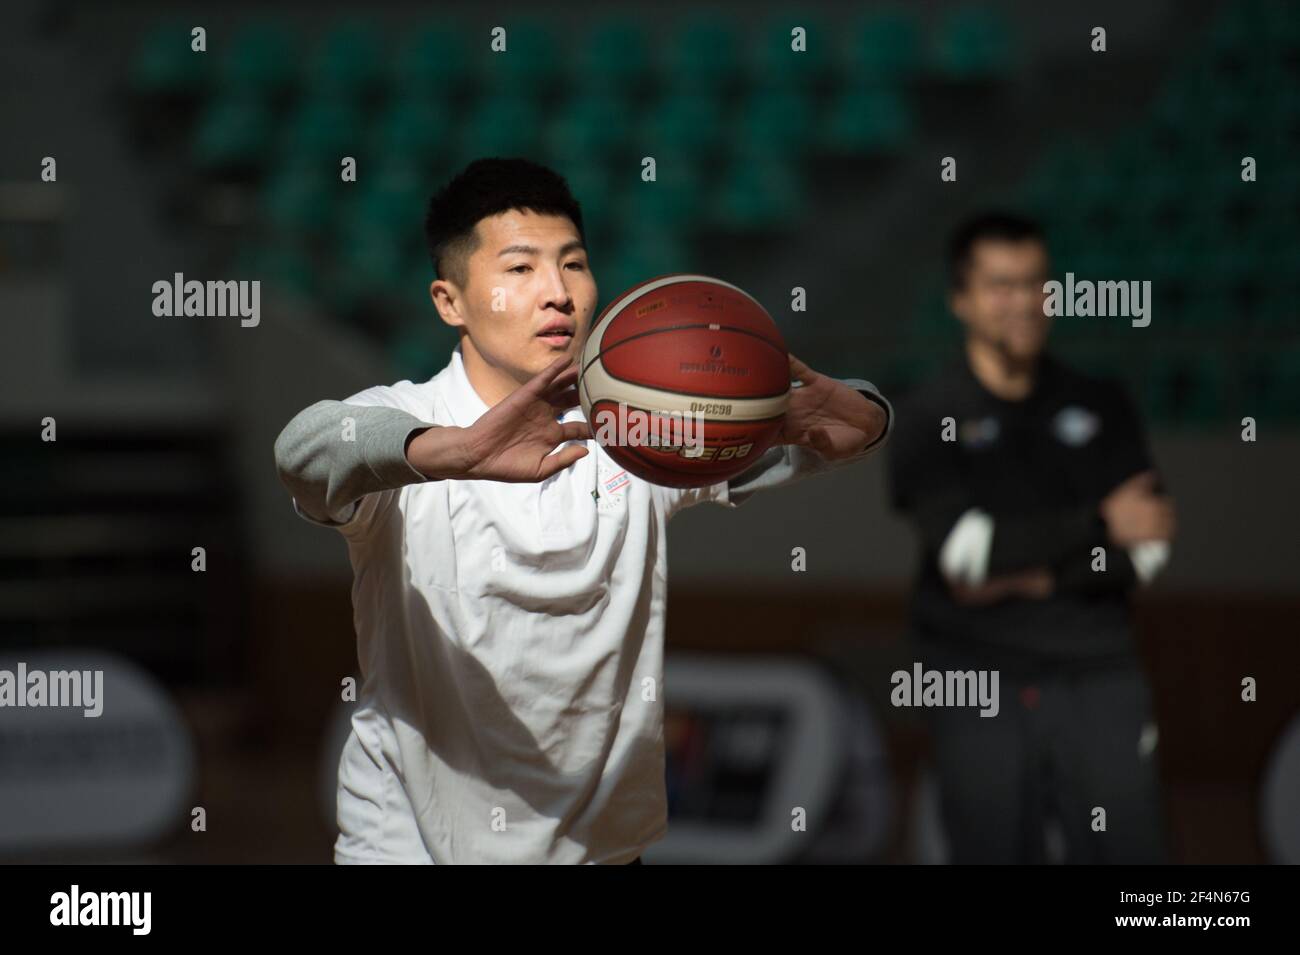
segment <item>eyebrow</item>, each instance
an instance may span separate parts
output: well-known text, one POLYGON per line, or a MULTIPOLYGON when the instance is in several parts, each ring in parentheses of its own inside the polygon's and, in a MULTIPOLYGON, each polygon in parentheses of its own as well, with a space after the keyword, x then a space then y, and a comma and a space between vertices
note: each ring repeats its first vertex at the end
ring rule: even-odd
MULTIPOLYGON (((498 257, 513 254, 525 254, 536 255, 542 251, 537 247, 528 245, 516 244, 504 248, 498 253, 498 257)), ((558 255, 563 255, 571 251, 578 249, 585 251, 585 247, 582 241, 574 239, 562 246, 558 251, 558 255)))

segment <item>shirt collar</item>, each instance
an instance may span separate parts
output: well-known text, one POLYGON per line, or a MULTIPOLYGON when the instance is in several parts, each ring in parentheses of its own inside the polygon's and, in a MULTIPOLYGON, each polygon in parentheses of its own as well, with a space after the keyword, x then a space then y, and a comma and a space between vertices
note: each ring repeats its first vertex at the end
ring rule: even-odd
POLYGON ((465 371, 461 348, 458 344, 452 354, 448 369, 448 386, 445 390, 444 396, 455 425, 461 427, 469 427, 484 413, 489 410, 487 405, 477 393, 470 382, 465 371))
MULTIPOLYGON (((461 348, 459 343, 452 353, 451 360, 447 368, 447 386, 444 392, 444 398, 454 424, 459 427, 468 427, 474 424, 489 408, 474 388, 466 373, 461 348)), ((559 419, 567 422, 584 420, 581 406, 576 406, 567 410, 559 419)))

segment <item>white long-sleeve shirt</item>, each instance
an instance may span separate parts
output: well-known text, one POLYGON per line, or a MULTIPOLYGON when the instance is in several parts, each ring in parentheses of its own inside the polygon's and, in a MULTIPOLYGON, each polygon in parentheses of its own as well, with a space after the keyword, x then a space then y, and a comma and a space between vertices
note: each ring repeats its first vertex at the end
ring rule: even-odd
MULTIPOLYGON (((338 402, 318 402, 295 418, 276 441, 276 463, 301 515, 345 535, 354 572, 353 603, 362 685, 339 769, 337 862, 418 863, 625 863, 635 858, 667 830, 662 690, 667 520, 679 509, 705 500, 733 506, 755 490, 785 484, 828 466, 817 454, 794 447, 772 449, 739 479, 705 488, 675 491, 626 474, 593 440, 579 462, 538 484, 425 479, 405 461, 406 437, 429 424, 467 427, 488 409, 469 383, 458 349, 447 367, 429 381, 371 388, 338 402)), ((889 409, 871 384, 856 380, 848 383, 889 409)), ((582 420, 581 408, 572 408, 563 420, 582 420)))

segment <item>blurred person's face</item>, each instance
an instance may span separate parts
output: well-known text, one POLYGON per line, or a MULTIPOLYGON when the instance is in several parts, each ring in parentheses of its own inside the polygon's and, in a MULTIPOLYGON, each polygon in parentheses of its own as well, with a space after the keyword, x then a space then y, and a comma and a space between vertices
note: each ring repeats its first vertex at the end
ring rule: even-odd
POLYGON ((466 330, 461 339, 467 372, 483 398, 493 404, 563 355, 578 358, 599 294, 578 231, 568 216, 544 215, 526 211, 511 210, 482 219, 476 226, 479 244, 468 260, 467 282, 463 288, 447 280, 436 280, 429 289, 445 323, 466 330))
POLYGON ((1044 311, 1046 296, 1042 286, 1049 280, 1047 251, 1037 240, 1011 241, 984 239, 974 244, 964 286, 951 294, 950 307, 967 329, 967 334, 982 344, 992 347, 1012 361, 1024 363, 1035 359, 1044 348, 1051 321, 1044 311))

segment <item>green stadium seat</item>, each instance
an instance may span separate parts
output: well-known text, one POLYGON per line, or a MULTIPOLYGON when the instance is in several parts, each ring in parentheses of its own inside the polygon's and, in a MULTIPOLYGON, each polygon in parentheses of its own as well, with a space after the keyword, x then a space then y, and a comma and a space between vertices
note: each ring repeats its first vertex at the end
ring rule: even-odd
POLYGON ((1113 240, 1115 226, 1123 216, 1123 183, 1101 165, 1080 171, 1074 179, 1059 184, 1060 193, 1065 199, 1069 214, 1084 224, 1094 242, 1107 243, 1113 240))
POLYGON ((382 40, 377 30, 367 22, 348 19, 331 26, 320 39, 311 55, 303 82, 316 95, 361 97, 377 88, 383 74, 382 40))
POLYGON ((636 146, 638 157, 646 155, 657 156, 664 153, 711 155, 718 149, 725 125, 725 114, 719 97, 710 94, 681 91, 660 97, 650 105, 637 132, 636 146))
POLYGON ((1238 0, 1224 6, 1209 28, 1208 50, 1211 58, 1217 61, 1230 60, 1249 63, 1282 57, 1294 51, 1300 42, 1300 11, 1291 0, 1238 0))
POLYGON ((1232 242, 1224 242, 1212 250, 1202 265, 1200 270, 1205 279, 1215 287, 1230 291, 1235 291, 1246 285, 1258 285, 1265 277, 1260 270, 1258 261, 1249 248, 1232 242))
POLYGON ((624 16, 612 16, 596 21, 583 39, 577 54, 571 58, 573 67, 570 79, 575 87, 581 86, 614 93, 626 93, 639 90, 649 81, 652 71, 645 27, 636 19, 624 16))
POLYGON ((485 86, 505 94, 524 89, 535 94, 549 92, 564 76, 564 60, 575 52, 563 42, 544 21, 530 16, 522 17, 510 16, 492 24, 506 29, 506 47, 504 51, 494 51, 491 47, 491 35, 485 30, 474 34, 474 44, 481 44, 475 57, 479 65, 480 76, 485 86))
POLYGON ((534 153, 540 141, 540 120, 538 106, 529 99, 516 94, 502 94, 488 96, 470 105, 467 121, 461 124, 458 145, 458 166, 477 158, 495 156, 526 156, 534 153))
POLYGON ((1076 280, 1104 280, 1117 277, 1110 274, 1113 260, 1105 244, 1090 236, 1088 242, 1078 252, 1068 259, 1061 258, 1055 266, 1061 281, 1065 282, 1065 273, 1073 272, 1076 280))
POLYGON ((1182 142, 1194 147, 1197 160, 1193 165, 1206 165, 1204 157, 1213 157, 1221 148, 1218 143, 1225 133, 1248 122, 1249 110, 1242 96, 1224 83, 1205 62, 1195 61, 1187 67, 1171 75, 1157 95, 1152 108, 1152 120, 1157 129, 1178 137, 1182 142))
POLYGON ((412 305, 405 323, 393 337, 388 349, 389 362, 398 378, 418 382, 426 381, 445 367, 459 340, 457 332, 441 320, 427 293, 427 287, 433 276, 426 262, 421 273, 411 272, 408 281, 417 294, 412 294, 412 305))
POLYGON ((1067 136, 1055 139, 1052 146, 1046 148, 1039 157, 1030 178, 1029 182, 1051 189, 1059 189, 1062 183, 1072 180, 1079 174, 1094 168, 1100 163, 1095 149, 1087 142, 1067 133, 1067 136))
POLYGON ((756 153, 766 151, 800 157, 815 145, 814 138, 820 126, 816 108, 818 98, 800 90, 785 89, 769 91, 755 91, 741 106, 733 127, 732 140, 739 151, 756 153))
POLYGON ((319 293, 317 278, 318 272, 308 254, 300 247, 292 243, 279 241, 272 243, 261 243, 248 246, 236 259, 236 272, 239 279, 256 279, 262 281, 280 293, 306 301, 314 301, 319 293))
POLYGON ((274 171, 263 188, 261 195, 261 207, 264 220, 272 233, 278 236, 311 238, 321 236, 330 225, 343 189, 350 188, 321 165, 291 162, 274 171))
POLYGON ((1293 425, 1300 423, 1300 350, 1293 345, 1289 348, 1276 351, 1268 356, 1267 377, 1265 386, 1258 398, 1261 409, 1259 413, 1293 425))
POLYGON ((1175 424, 1177 416, 1177 381, 1180 370, 1174 359, 1156 355, 1143 371, 1138 399, 1140 403, 1150 414, 1154 421, 1163 427, 1175 424))
POLYGON ((851 85, 867 86, 907 80, 920 69, 922 58, 922 33, 915 14, 903 7, 891 10, 874 11, 847 27, 841 47, 841 57, 844 79, 851 85))
POLYGON ((1167 175, 1167 163, 1169 159, 1144 124, 1114 133, 1102 156, 1106 170, 1127 189, 1131 183, 1144 181, 1156 176, 1167 175))
POLYGON ((734 18, 714 12, 691 14, 671 27, 664 43, 659 69, 661 84, 664 88, 700 93, 719 92, 738 86, 745 79, 740 67, 741 38, 734 18))
POLYGON ((1295 213, 1276 203, 1266 208, 1251 227, 1246 246, 1256 265, 1257 273, 1262 279, 1261 283, 1265 291, 1289 302, 1292 315, 1300 314, 1300 299, 1292 298, 1288 286, 1298 286, 1296 264, 1300 259, 1300 232, 1296 228, 1295 213))
POLYGON ((618 295, 635 284, 660 275, 689 270, 691 261, 686 246, 669 236, 639 236, 633 233, 626 242, 614 247, 608 257, 603 256, 595 263, 594 267, 600 291, 600 302, 597 308, 602 308, 618 295))
POLYGON ((273 127, 270 110, 263 101, 235 95, 208 102, 199 117, 192 143, 192 159, 199 170, 208 173, 234 167, 259 170, 267 162, 273 127))
POLYGON ((838 95, 829 106, 821 127, 817 142, 824 151, 844 155, 864 155, 899 151, 909 141, 913 133, 913 116, 902 91, 884 87, 872 89, 849 89, 838 95))
POLYGON ((199 94, 207 84, 208 54, 195 52, 191 48, 191 26, 181 21, 171 21, 148 32, 135 52, 129 66, 129 85, 133 94, 150 97, 187 97, 199 94))
POLYGON ((666 161, 657 164, 657 181, 646 182, 637 177, 628 179, 617 196, 616 205, 619 221, 625 223, 629 232, 653 234, 668 233, 684 236, 698 227, 700 212, 704 202, 704 185, 696 165, 685 156, 678 160, 665 156, 666 161))
POLYGON ((432 96, 405 96, 391 101, 369 129, 367 135, 368 155, 377 159, 389 159, 402 158, 422 165, 432 173, 444 171, 452 151, 448 132, 453 128, 449 108, 443 99, 432 96))
POLYGON ((934 35, 931 56, 932 66, 936 73, 951 79, 968 81, 995 78, 1006 74, 1013 66, 1012 26, 1007 18, 989 9, 970 7, 952 11, 942 19, 934 35))
POLYGON ((401 297, 408 259, 404 253, 403 243, 398 236, 388 232, 375 230, 367 232, 347 232, 339 234, 330 271, 330 301, 334 307, 344 311, 349 311, 364 302, 401 297))
POLYGON ((361 157, 365 144, 365 124, 361 112, 346 99, 323 95, 317 98, 302 101, 290 115, 281 137, 280 146, 286 154, 332 166, 336 170, 341 170, 340 162, 344 156, 361 157))
POLYGON ((1209 25, 1206 40, 1205 58, 1210 67, 1217 70, 1225 66, 1240 63, 1254 57, 1260 37, 1257 32, 1257 20, 1253 17, 1241 16, 1238 11, 1238 4, 1231 4, 1209 25))
POLYGON ((440 15, 436 20, 427 23, 411 32, 401 43, 398 54, 391 62, 390 84, 396 96, 420 99, 443 96, 449 91, 457 91, 468 82, 472 74, 473 58, 468 45, 472 42, 485 42, 480 34, 471 30, 464 24, 440 15))
POLYGON ((831 75, 835 62, 832 34, 821 21, 813 18, 807 12, 793 9, 768 18, 754 36, 749 53, 749 72, 753 87, 761 89, 804 89, 821 84, 831 75), (804 28, 804 49, 800 51, 792 49, 794 27, 804 28))
POLYGON ((908 323, 907 333, 910 341, 913 345, 927 346, 936 341, 941 341, 957 333, 956 319, 949 310, 942 276, 935 274, 926 284, 927 291, 912 321, 908 323))
POLYGON ((594 254, 594 250, 600 248, 607 237, 612 224, 613 198, 614 191, 610 166, 596 162, 579 160, 558 164, 555 168, 564 177, 581 208, 584 230, 589 251, 594 254))
MULTIPOLYGON (((1090 342, 1082 340, 1073 341, 1066 347, 1057 350, 1070 364, 1082 373, 1096 378, 1118 380, 1134 394, 1137 401, 1140 396, 1140 389, 1133 388, 1126 379, 1129 377, 1117 359, 1114 346, 1094 339, 1090 342)), ((1056 340, 1057 332, 1053 330, 1053 344, 1056 340)))
POLYGON ((631 136, 630 117, 631 111, 627 101, 608 91, 594 89, 576 94, 558 111, 552 114, 543 134, 544 145, 553 161, 560 164, 588 156, 597 161, 605 160, 625 146, 631 136))
POLYGON ((796 168, 789 162, 763 155, 737 157, 723 177, 708 207, 708 220, 712 225, 731 231, 776 231, 789 227, 803 211, 805 201, 803 184, 796 168))
POLYGON ((392 237, 401 242, 414 242, 421 232, 429 191, 426 179, 417 168, 400 157, 378 164, 359 175, 357 183, 341 184, 346 191, 346 201, 342 203, 341 241, 346 241, 349 236, 364 236, 374 234, 392 237))
MULTIPOLYGON (((1241 333, 1245 325, 1238 300, 1227 288, 1212 282, 1189 281, 1189 293, 1185 304, 1180 313, 1172 316, 1178 336, 1200 335, 1209 338, 1221 338, 1226 335, 1241 333)), ((1161 331, 1170 334, 1169 323, 1162 323, 1161 331)), ((1153 328, 1161 316, 1157 308, 1157 315, 1153 322, 1153 328)))
POLYGON ((1180 219, 1188 201, 1185 189, 1181 187, 1172 171, 1153 166, 1147 172, 1133 175, 1130 179, 1121 183, 1123 197, 1120 206, 1120 220, 1123 227, 1131 229, 1140 237, 1144 236, 1156 241, 1167 225, 1180 219))
POLYGON ((228 94, 240 93, 250 96, 271 98, 283 93, 295 84, 299 56, 291 32, 278 22, 258 20, 251 22, 236 32, 219 61, 220 86, 228 94))
POLYGON ((886 361, 883 379, 879 386, 888 389, 887 394, 896 396, 919 385, 930 377, 932 370, 932 363, 924 351, 895 355, 886 361))

